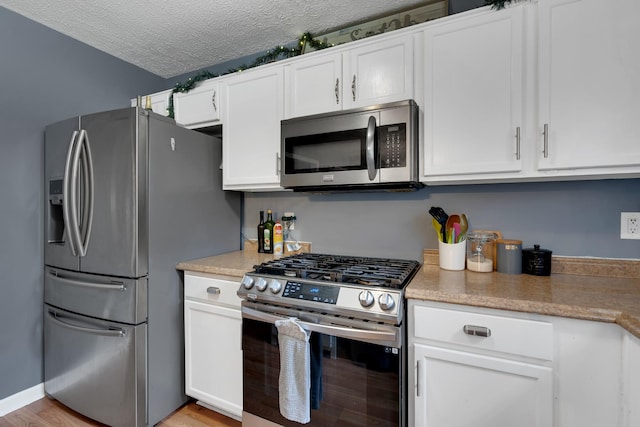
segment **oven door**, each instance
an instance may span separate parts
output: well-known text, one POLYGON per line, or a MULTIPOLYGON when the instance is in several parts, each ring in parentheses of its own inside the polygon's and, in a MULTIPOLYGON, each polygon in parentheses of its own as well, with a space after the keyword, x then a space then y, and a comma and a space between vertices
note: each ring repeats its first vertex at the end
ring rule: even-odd
MULTIPOLYGON (((311 356, 311 411, 311 422, 305 425, 321 427, 362 425, 367 426, 403 426, 406 419, 406 410, 403 390, 405 371, 401 344, 402 335, 398 327, 375 325, 379 330, 361 329, 351 325, 341 326, 326 323, 317 318, 309 321, 299 320, 300 325, 311 332, 310 342, 311 356)), ((279 407, 279 390, 280 354, 278 344, 278 333, 274 324, 276 320, 290 317, 281 313, 270 313, 250 307, 243 301, 242 316, 243 376, 243 427, 301 426, 298 422, 290 421, 281 415, 279 407)))

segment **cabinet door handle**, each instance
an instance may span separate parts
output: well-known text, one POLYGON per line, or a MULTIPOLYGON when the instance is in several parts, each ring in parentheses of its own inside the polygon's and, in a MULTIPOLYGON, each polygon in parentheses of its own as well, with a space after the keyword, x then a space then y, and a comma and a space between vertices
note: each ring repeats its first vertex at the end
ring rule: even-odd
POLYGON ((464 325, 463 330, 465 334, 470 335, 484 337, 490 337, 491 335, 491 331, 489 328, 481 326, 471 325, 464 325))
POLYGON ((207 288, 207 293, 210 294, 220 294, 220 288, 212 286, 207 288))
POLYGON ((520 127, 517 127, 516 130, 516 160, 520 160, 520 142, 521 140, 520 127))
POLYGON ((543 152, 544 158, 548 158, 548 124, 544 123, 543 134, 543 152))
POLYGON ((213 91, 212 97, 211 99, 213 108, 217 113, 216 98, 216 91, 213 91))
POLYGON ((339 104, 339 98, 340 93, 339 88, 339 78, 336 78, 336 82, 334 91, 336 100, 336 104, 339 104))
POLYGON ((420 397, 420 362, 419 359, 416 363, 416 397, 420 397))
POLYGON ((352 98, 355 103, 356 99, 356 75, 353 75, 352 86, 351 85, 352 91, 352 98))

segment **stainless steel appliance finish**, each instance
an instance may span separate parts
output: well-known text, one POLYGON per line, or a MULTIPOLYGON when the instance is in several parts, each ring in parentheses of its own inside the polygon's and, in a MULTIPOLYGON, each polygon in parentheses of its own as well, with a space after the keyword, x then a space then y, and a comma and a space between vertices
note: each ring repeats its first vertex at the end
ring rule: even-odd
POLYGON ((285 120, 281 124, 281 186, 299 191, 337 191, 341 190, 402 189, 409 190, 422 187, 418 175, 418 133, 419 109, 413 100, 285 120))
POLYGON ((243 277, 238 294, 242 299, 243 338, 243 425, 251 427, 266 426, 293 426, 298 425, 279 414, 278 379, 280 358, 277 348, 277 330, 274 325, 277 320, 295 317, 301 326, 311 332, 311 419, 310 426, 363 425, 404 426, 407 420, 405 390, 406 366, 404 352, 405 329, 402 322, 404 309, 404 289, 421 266, 417 261, 314 254, 300 254, 263 263, 243 277))
POLYGON ((210 136, 176 126, 170 119, 136 108, 127 108, 74 118, 48 126, 45 133, 45 206, 44 377, 45 393, 80 413, 111 426, 153 426, 186 401, 184 393, 184 338, 181 277, 174 267, 179 261, 240 249, 240 194, 222 192, 219 164, 221 157, 220 141, 210 136))

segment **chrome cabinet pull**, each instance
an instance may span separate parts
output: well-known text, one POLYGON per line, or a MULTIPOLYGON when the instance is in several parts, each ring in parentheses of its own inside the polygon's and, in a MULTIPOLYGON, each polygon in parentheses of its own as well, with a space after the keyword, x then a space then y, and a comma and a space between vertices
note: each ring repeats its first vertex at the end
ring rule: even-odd
POLYGON ((520 127, 517 127, 516 130, 516 160, 520 160, 520 142, 521 140, 520 127))
POLYGON ((352 91, 352 95, 354 103, 356 100, 356 75, 353 75, 352 86, 351 85, 352 91))
POLYGON ((336 82, 334 91, 336 100, 336 104, 339 104, 339 78, 336 78, 336 82))
POLYGON ((216 99, 216 91, 213 91, 212 97, 211 99, 213 108, 215 112, 217 112, 216 99))
POLYGON ((417 361, 416 364, 416 397, 420 397, 420 361, 417 361))
POLYGON ((207 291, 208 294, 220 294, 220 288, 212 286, 210 287, 208 287, 206 291, 207 291))
POLYGON ((543 152, 544 158, 548 158, 548 124, 545 123, 544 125, 543 136, 543 152))
POLYGON ((491 335, 491 331, 489 328, 481 326, 471 325, 464 325, 463 330, 465 334, 475 336, 486 337, 490 337, 491 335))

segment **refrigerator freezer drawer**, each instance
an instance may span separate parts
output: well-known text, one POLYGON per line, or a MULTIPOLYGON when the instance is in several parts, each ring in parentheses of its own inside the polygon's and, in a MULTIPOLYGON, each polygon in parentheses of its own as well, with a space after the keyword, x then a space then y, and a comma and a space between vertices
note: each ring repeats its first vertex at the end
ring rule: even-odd
POLYGON ((45 278, 44 301, 47 304, 85 315, 122 323, 137 324, 147 321, 147 278, 129 279, 80 273, 45 266, 45 278))
POLYGON ((133 427, 146 425, 146 398, 147 394, 145 378, 146 368, 146 346, 147 324, 133 326, 97 320, 81 316, 45 305, 44 316, 44 385, 46 393, 72 409, 88 417, 111 426, 133 427))

